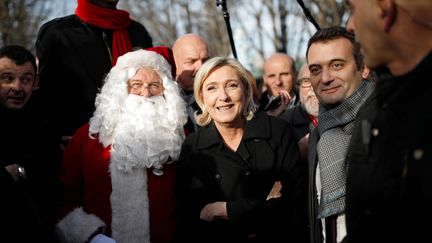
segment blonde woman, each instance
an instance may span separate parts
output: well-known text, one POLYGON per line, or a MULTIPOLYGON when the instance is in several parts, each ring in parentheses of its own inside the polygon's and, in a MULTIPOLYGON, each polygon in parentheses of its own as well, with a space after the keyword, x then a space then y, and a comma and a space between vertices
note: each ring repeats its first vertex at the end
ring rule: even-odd
POLYGON ((307 175, 303 165, 299 163, 299 155, 297 143, 291 127, 284 121, 268 116, 263 112, 255 113, 256 107, 253 98, 253 76, 236 59, 216 57, 207 61, 197 73, 194 84, 194 96, 203 113, 197 116, 197 122, 202 128, 188 136, 184 142, 177 167, 177 200, 179 209, 178 240, 185 242, 278 242, 290 239, 294 242, 307 242, 307 175))

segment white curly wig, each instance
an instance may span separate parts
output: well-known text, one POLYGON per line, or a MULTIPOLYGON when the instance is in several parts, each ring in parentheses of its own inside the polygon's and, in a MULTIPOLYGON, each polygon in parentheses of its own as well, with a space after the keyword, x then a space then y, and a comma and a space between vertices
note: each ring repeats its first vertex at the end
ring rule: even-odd
POLYGON ((166 61, 164 57, 155 52, 141 49, 129 52, 119 57, 115 66, 110 71, 105 79, 101 92, 97 96, 95 102, 96 110, 90 121, 89 136, 97 135, 99 139, 105 147, 111 144, 115 127, 121 116, 122 107, 125 101, 128 96, 127 85, 128 80, 141 68, 150 68, 156 71, 162 79, 164 90, 164 94, 165 99, 169 100, 172 105, 171 110, 167 115, 171 116, 172 121, 187 121, 187 114, 185 117, 185 106, 184 101, 181 97, 179 87, 172 77, 170 64, 166 61))

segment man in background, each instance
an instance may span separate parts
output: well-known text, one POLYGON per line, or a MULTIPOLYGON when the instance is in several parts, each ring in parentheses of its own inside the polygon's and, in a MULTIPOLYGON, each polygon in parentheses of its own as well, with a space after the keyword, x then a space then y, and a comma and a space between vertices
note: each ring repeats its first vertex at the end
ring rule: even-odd
POLYGON ((313 89, 310 78, 310 72, 307 63, 304 63, 299 71, 297 83, 299 88, 299 94, 300 102, 295 106, 288 109, 282 113, 279 117, 289 122, 293 127, 298 141, 310 132, 311 125, 316 126, 318 122, 319 102, 313 89))
POLYGON ((286 110, 278 117, 289 122, 293 128, 294 132, 299 143, 300 153, 302 159, 307 161, 308 147, 308 142, 309 134, 312 128, 318 125, 319 102, 313 89, 310 78, 310 72, 307 63, 304 63, 299 71, 297 83, 299 87, 299 92, 300 102, 295 106, 286 110))
POLYGON ((36 53, 39 60, 40 88, 35 94, 37 106, 48 120, 59 142, 65 145, 76 130, 88 121, 95 109, 94 103, 97 92, 100 91, 105 76, 116 62, 118 56, 135 49, 147 48, 152 46, 152 39, 143 25, 131 19, 128 12, 117 9, 118 0, 78 0, 75 14, 51 20, 41 27, 38 34, 36 44, 36 53))
POLYGON ((259 110, 267 110, 269 115, 278 116, 288 108, 293 107, 300 101, 295 91, 295 84, 297 77, 297 72, 294 59, 290 56, 284 53, 275 53, 266 60, 264 64, 264 71, 263 78, 266 90, 262 95, 259 104, 259 110), (281 100, 274 106, 268 110, 265 109, 269 102, 276 98, 276 97, 280 96, 281 100))
POLYGON ((184 99, 186 103, 188 115, 188 121, 185 127, 189 133, 196 131, 198 128, 195 117, 195 112, 199 112, 199 108, 195 100, 193 93, 193 87, 195 75, 204 62, 208 59, 210 54, 207 42, 201 37, 195 34, 190 33, 179 37, 175 42, 172 47, 176 68, 176 76, 175 78, 182 90, 184 99))

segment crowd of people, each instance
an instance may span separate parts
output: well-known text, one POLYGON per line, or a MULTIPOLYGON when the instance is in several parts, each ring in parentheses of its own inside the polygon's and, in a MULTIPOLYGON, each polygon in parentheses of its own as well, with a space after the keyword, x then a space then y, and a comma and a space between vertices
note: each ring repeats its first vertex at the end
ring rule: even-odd
POLYGON ((0 201, 0 217, 4 223, 0 232, 0 242, 97 243, 260 242, 333 243, 382 242, 420 242, 428 238, 432 181, 429 173, 432 168, 432 141, 427 131, 432 115, 428 108, 432 84, 427 77, 432 64, 432 2, 428 0, 346 0, 350 14, 345 26, 332 26, 319 29, 308 40, 304 63, 297 68, 296 60, 287 53, 276 52, 267 57, 263 66, 263 90, 258 89, 257 79, 235 58, 211 55, 206 38, 195 33, 182 34, 171 46, 153 46, 152 37, 143 24, 131 19, 128 12, 117 8, 118 0, 78 0, 75 14, 48 21, 40 27, 35 45, 36 54, 19 45, 0 46, 0 186, 3 197, 0 201))

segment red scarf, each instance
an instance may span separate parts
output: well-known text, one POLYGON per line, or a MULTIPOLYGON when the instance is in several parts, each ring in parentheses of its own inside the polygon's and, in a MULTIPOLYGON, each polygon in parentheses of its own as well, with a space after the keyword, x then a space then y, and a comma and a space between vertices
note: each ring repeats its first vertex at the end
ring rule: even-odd
POLYGON ((315 117, 309 114, 308 113, 308 117, 312 123, 315 128, 318 124, 318 119, 315 117))
POLYGON ((91 3, 89 0, 78 0, 78 4, 75 13, 80 19, 89 24, 99 27, 103 29, 113 30, 112 51, 112 66, 116 65, 117 58, 127 52, 132 50, 132 45, 126 28, 131 22, 128 11, 121 10, 104 8, 91 3))

